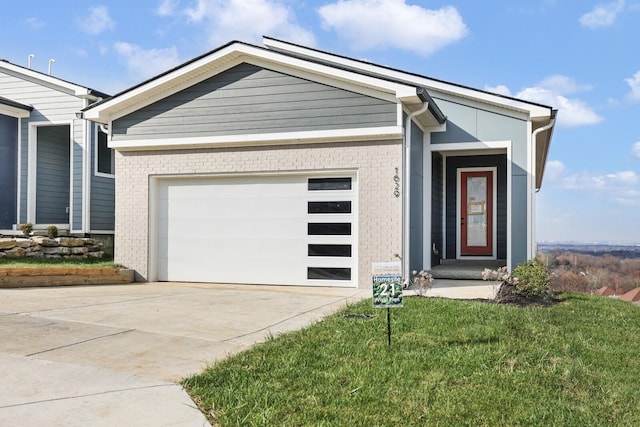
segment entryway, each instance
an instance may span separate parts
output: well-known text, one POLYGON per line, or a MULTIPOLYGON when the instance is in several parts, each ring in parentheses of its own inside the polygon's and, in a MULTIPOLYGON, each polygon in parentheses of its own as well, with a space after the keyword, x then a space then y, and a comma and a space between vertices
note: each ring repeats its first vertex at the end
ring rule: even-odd
MULTIPOLYGON (((480 155, 443 156, 442 163, 444 170, 431 178, 437 183, 444 178, 442 187, 443 201, 439 204, 442 214, 432 213, 432 237, 436 249, 443 248, 437 254, 440 259, 432 260, 432 267, 444 260, 506 260, 508 256, 508 209, 507 154, 478 154, 480 155)), ((434 170, 438 173, 440 159, 436 156, 434 170)), ((434 193, 433 198, 437 201, 438 194, 434 193)))

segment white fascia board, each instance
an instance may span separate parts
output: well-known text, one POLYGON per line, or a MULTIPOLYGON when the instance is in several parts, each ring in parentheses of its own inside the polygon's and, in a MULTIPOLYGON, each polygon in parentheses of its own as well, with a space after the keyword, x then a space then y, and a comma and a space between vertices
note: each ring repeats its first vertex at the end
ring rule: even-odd
POLYGON ((502 97, 494 94, 420 76, 379 66, 373 63, 363 62, 314 50, 280 41, 263 37, 263 44, 274 51, 288 52, 338 64, 369 72, 388 76, 392 78, 410 82, 428 89, 434 89, 442 92, 504 107, 528 112, 531 117, 550 117, 551 109, 522 101, 502 97))
POLYGON ((336 86, 337 82, 343 82, 347 89, 396 102, 413 100, 419 102, 416 92, 416 87, 367 76, 353 72, 292 57, 279 53, 239 43, 235 43, 146 83, 123 94, 85 111, 83 116, 89 120, 106 123, 152 103, 243 62, 261 65, 277 71, 285 71, 290 74, 295 71, 301 75, 319 82, 336 86))
POLYGON ((201 137, 131 140, 109 140, 108 147, 121 151, 181 149, 192 148, 208 148, 242 146, 278 145, 283 144, 324 143, 334 142, 402 139, 403 131, 401 126, 382 127, 312 131, 239 135, 227 135, 211 137, 201 137))
POLYGON ((16 118, 26 118, 30 117, 30 111, 10 106, 2 104, 0 104, 0 114, 16 118))
POLYGON ((72 92, 75 96, 82 97, 90 95, 90 89, 85 87, 68 82, 55 77, 38 72, 0 60, 0 69, 3 68, 10 71, 27 77, 30 79, 39 81, 46 84, 55 86, 72 92))

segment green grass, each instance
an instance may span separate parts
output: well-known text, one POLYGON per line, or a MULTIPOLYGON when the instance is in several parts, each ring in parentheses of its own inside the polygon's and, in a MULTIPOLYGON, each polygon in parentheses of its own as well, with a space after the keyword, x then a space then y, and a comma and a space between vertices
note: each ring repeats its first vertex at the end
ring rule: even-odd
POLYGON ((121 265, 114 263, 112 258, 108 258, 96 259, 92 258, 75 260, 55 258, 39 258, 35 257, 31 258, 12 258, 4 257, 0 259, 0 268, 117 268, 122 267, 121 265))
POLYGON ((560 304, 545 308, 521 308, 484 303, 439 299, 405 298, 405 307, 392 309, 392 346, 388 347, 386 339, 386 310, 372 309, 370 300, 361 302, 304 330, 277 337, 211 367, 201 374, 187 379, 182 383, 210 420, 222 426, 276 425, 291 426, 384 426, 391 425, 468 426, 640 425, 640 388, 637 381, 640 368, 640 307, 618 300, 575 294, 562 294, 560 304), (343 314, 367 314, 375 316, 372 320, 345 318, 343 314))

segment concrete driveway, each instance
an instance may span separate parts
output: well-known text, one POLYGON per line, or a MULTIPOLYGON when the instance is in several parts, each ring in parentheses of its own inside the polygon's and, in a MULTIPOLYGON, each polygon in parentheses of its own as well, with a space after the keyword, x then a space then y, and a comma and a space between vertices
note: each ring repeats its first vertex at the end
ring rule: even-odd
POLYGON ((178 383, 184 377, 201 371, 210 363, 248 348, 268 336, 305 327, 347 304, 370 296, 370 290, 326 288, 162 283, 128 285, 15 289, 0 289, 0 363, 2 374, 0 385, 0 424, 22 426, 209 426, 207 421, 178 383))

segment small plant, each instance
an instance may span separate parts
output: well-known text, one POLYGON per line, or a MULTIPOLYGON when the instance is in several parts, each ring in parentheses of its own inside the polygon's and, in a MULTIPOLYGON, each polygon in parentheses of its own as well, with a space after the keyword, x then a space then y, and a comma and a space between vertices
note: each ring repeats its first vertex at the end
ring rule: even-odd
POLYGON ((512 294, 524 298, 535 299, 544 297, 548 295, 550 290, 550 275, 545 266, 539 260, 536 259, 525 262, 516 266, 512 273, 509 273, 506 266, 501 267, 497 270, 485 269, 482 274, 483 280, 501 281, 505 285, 512 288, 512 294))
POLYGON ((546 268, 537 258, 518 265, 513 271, 512 275, 513 277, 516 294, 533 298, 546 296, 549 292, 550 276, 546 268))
POLYGON ((419 286, 417 290, 419 296, 426 296, 427 291, 433 286, 434 277, 428 272, 423 270, 419 271, 419 272, 414 270, 412 273, 412 282, 419 286))
POLYGON ((48 237, 53 238, 59 237, 58 236, 58 229, 55 225, 51 225, 47 227, 46 232, 48 237))
POLYGON ((496 281, 509 282, 511 279, 511 275, 508 271, 507 266, 502 266, 496 270, 492 270, 488 268, 485 268, 482 273, 482 279, 486 281, 496 281))
POLYGON ((19 227, 20 231, 26 236, 30 235, 30 234, 33 230, 33 224, 30 222, 26 222, 28 223, 21 224, 19 227))

